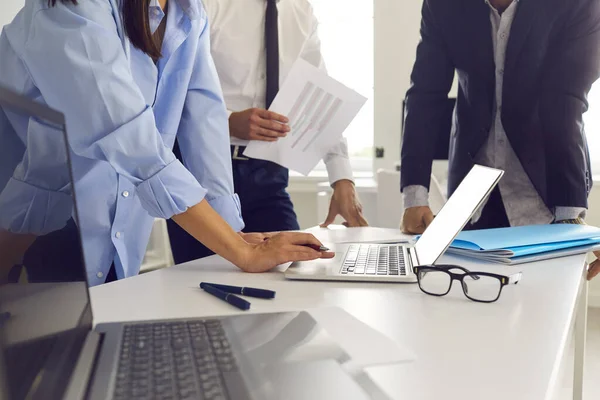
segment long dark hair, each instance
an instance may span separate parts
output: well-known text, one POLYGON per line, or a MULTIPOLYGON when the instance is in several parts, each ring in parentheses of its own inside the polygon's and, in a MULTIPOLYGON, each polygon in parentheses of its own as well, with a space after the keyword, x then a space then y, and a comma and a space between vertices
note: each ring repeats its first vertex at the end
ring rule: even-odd
MULTIPOLYGON (((156 60, 161 57, 161 50, 153 38, 150 27, 148 10, 150 0, 123 0, 122 12, 122 16, 126 33, 129 39, 134 46, 156 60)), ((70 2, 76 5, 79 0, 60 0, 63 2, 70 2)), ((48 0, 49 5, 54 6, 58 0, 48 0)))

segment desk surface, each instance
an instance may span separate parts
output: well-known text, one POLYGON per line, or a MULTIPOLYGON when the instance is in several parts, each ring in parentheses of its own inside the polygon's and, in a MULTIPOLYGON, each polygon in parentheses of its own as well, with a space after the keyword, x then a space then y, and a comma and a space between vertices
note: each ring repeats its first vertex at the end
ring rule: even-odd
MULTIPOLYGON (((524 276, 518 285, 505 288, 499 302, 492 304, 480 304, 468 301, 456 283, 448 296, 441 298, 424 295, 414 284, 377 284, 330 282, 300 282, 284 280, 282 267, 268 274, 244 274, 221 258, 213 257, 92 288, 92 302, 96 323, 116 321, 199 317, 238 314, 238 310, 200 290, 197 285, 202 281, 268 288, 278 291, 276 300, 252 300, 252 313, 299 310, 327 306, 338 306, 415 353, 416 362, 396 366, 371 368, 368 373, 393 399, 405 399, 518 400, 546 399, 551 397, 575 312, 577 297, 580 288, 585 256, 581 255, 519 266, 524 276)), ((477 263, 446 256, 443 261, 455 261, 473 270, 479 269, 477 263)))

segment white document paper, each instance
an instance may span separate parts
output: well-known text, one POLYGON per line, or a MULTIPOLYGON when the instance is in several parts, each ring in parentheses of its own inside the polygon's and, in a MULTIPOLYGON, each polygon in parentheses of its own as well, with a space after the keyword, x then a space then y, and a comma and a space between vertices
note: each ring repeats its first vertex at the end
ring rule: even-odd
POLYGON ((291 130, 285 138, 281 138, 275 142, 251 141, 244 152, 245 156, 274 162, 304 175, 309 174, 331 148, 339 142, 344 132, 366 102, 366 98, 332 78, 323 71, 301 59, 297 59, 270 108, 274 112, 288 117, 291 130))

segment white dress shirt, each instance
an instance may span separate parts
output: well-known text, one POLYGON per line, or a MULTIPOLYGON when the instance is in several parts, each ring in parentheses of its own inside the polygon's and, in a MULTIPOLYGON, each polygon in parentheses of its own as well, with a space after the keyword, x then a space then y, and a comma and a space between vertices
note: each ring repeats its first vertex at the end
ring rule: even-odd
MULTIPOLYGON (((210 24, 211 50, 221 83, 226 104, 230 113, 242 111, 251 108, 265 108, 266 96, 266 77, 265 24, 266 0, 203 0, 210 24)), ((278 0, 279 57, 280 61, 280 87, 297 58, 302 58, 317 67, 326 70, 320 47, 320 41, 317 33, 318 21, 308 0, 278 0)), ((342 138, 337 146, 331 149, 324 159, 331 184, 343 179, 353 180, 346 139, 342 138)), ((231 141, 232 145, 246 146, 248 141, 232 137, 231 141)))
MULTIPOLYGON (((496 67, 496 80, 494 120, 487 142, 476 157, 476 163, 490 166, 504 170, 505 174, 498 185, 507 216, 511 226, 515 226, 552 223, 554 216, 545 204, 529 178, 508 139, 502 121, 504 70, 507 49, 513 22, 518 10, 518 0, 512 2, 502 14, 487 0, 486 1, 490 8, 490 15, 495 63, 496 67)), ((483 205, 474 216, 475 221, 479 219, 483 208, 483 205)))

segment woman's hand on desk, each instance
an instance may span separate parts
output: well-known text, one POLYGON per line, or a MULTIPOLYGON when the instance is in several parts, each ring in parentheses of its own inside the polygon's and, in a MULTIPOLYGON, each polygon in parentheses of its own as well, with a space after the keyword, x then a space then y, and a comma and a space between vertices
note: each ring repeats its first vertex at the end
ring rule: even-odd
POLYGON ((277 234, 277 232, 271 233, 248 233, 240 232, 238 233, 247 243, 252 244, 259 244, 263 242, 264 240, 269 238, 277 234))
POLYGON ((249 243, 245 239, 248 234, 238 234, 231 228, 209 204, 205 199, 198 204, 190 208, 185 212, 171 218, 190 234, 210 249, 246 272, 265 272, 283 263, 298 261, 307 261, 322 258, 334 258, 334 253, 322 252, 312 249, 323 246, 312 234, 293 232, 259 234, 249 235, 248 240, 255 241, 262 239, 259 243, 249 243))
POLYGON ((321 252, 314 249, 322 246, 322 243, 311 234, 295 232, 283 232, 271 236, 268 240, 264 240, 259 244, 253 244, 247 253, 245 259, 237 266, 244 271, 254 273, 267 271, 279 265, 290 262, 301 261, 308 261, 323 258, 333 258, 335 253, 327 252, 321 252))

